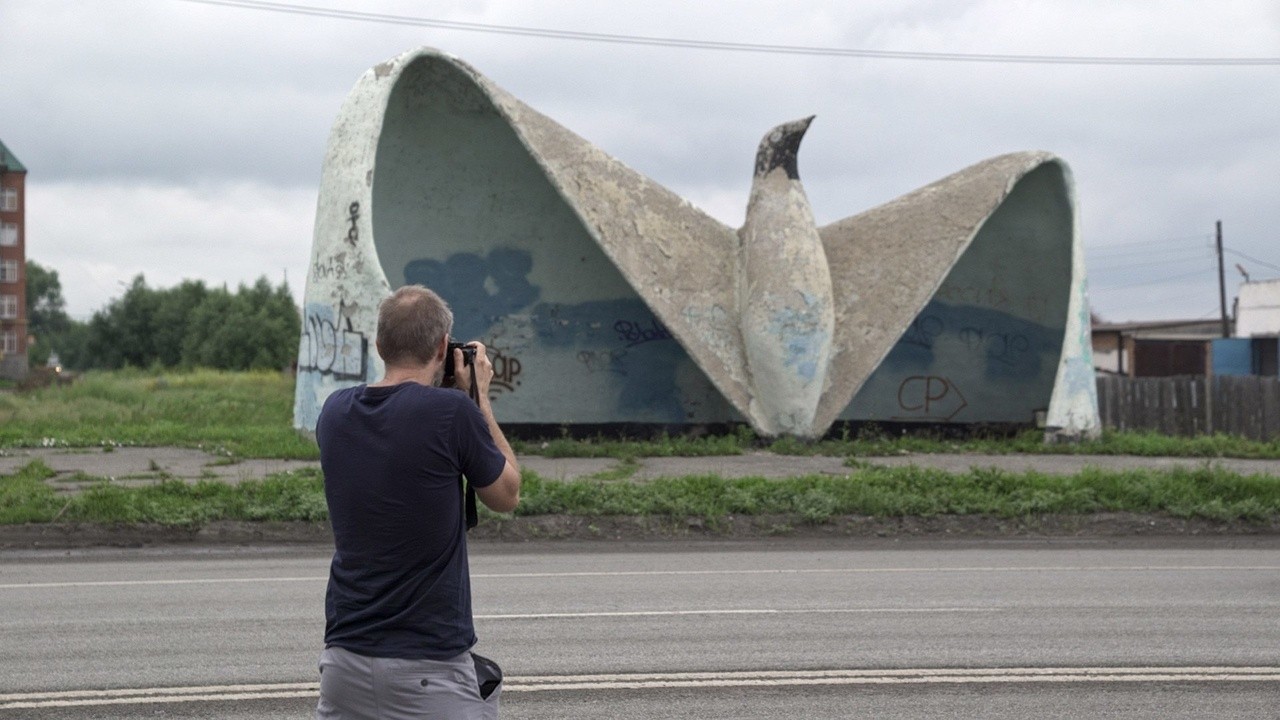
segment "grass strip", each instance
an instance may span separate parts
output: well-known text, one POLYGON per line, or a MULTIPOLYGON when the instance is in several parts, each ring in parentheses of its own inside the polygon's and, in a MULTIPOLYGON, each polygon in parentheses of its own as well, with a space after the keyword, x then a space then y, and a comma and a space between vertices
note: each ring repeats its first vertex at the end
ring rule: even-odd
POLYGON ((518 453, 554 457, 605 457, 620 458, 739 455, 749 451, 763 450, 777 454, 802 456, 870 457, 912 454, 966 453, 971 454, 1034 454, 1123 455, 1154 457, 1178 457, 1280 459, 1280 437, 1265 442, 1221 434, 1192 437, 1165 436, 1156 433, 1105 431, 1098 439, 1071 443, 1044 443, 1042 431, 1030 430, 1010 436, 978 434, 958 439, 927 432, 888 436, 872 426, 854 434, 808 442, 790 438, 767 440, 756 437, 748 428, 742 427, 732 434, 691 438, 665 435, 651 440, 617 440, 600 437, 583 439, 562 438, 540 441, 517 441, 512 444, 518 453))
MULTIPOLYGON (((282 373, 196 370, 160 373, 136 370, 88 373, 70 385, 50 387, 28 393, 0 393, 0 447, 102 447, 108 450, 120 445, 198 447, 235 458, 317 459, 316 444, 293 430, 294 378, 282 373)), ((606 457, 624 460, 645 457, 736 455, 762 449, 778 454, 862 457, 920 453, 1045 454, 1088 454, 1194 457, 1280 458, 1280 437, 1264 442, 1224 435, 1185 438, 1134 432, 1106 432, 1097 440, 1071 444, 1044 444, 1041 432, 1030 430, 1012 437, 983 433, 960 439, 925 433, 895 434, 873 425, 816 442, 760 439, 745 425, 728 434, 696 437, 664 435, 651 440, 575 439, 566 436, 512 442, 517 452, 555 457, 606 457)))
POLYGON ((201 481, 191 484, 176 480, 166 480, 150 486, 128 487, 102 479, 76 494, 63 496, 43 481, 54 474, 42 463, 36 460, 12 476, 0 477, 0 524, 37 523, 60 521, 108 524, 154 524, 178 526, 196 526, 219 520, 259 521, 322 521, 328 518, 321 475, 318 470, 308 469, 277 474, 261 480, 232 484, 216 481, 201 481))
MULTIPOLYGON (((1048 514, 1082 514, 1102 512, 1164 513, 1177 518, 1264 522, 1280 515, 1280 478, 1264 475, 1247 476, 1217 468, 1124 471, 1087 470, 1072 477, 977 468, 960 474, 913 467, 856 469, 848 476, 810 476, 779 480, 759 478, 728 479, 715 476, 665 478, 642 483, 597 479, 566 482, 543 479, 527 471, 517 516, 544 515, 702 517, 713 521, 735 515, 791 515, 818 525, 843 515, 890 517, 981 514, 1009 518, 1048 514)), ((323 521, 327 516, 320 471, 308 468, 236 485, 208 480, 192 484, 169 480, 148 487, 126 487, 104 480, 75 495, 59 496, 45 481, 53 472, 36 460, 12 475, 0 478, 0 524, 63 522, 197 526, 214 521, 323 521)))
POLYGON ((50 387, 25 394, 0 394, 0 447, 112 447, 125 445, 199 447, 216 453, 242 457, 313 459, 319 457, 315 443, 296 432, 292 426, 294 382, 288 375, 272 372, 228 372, 201 370, 157 375, 138 371, 90 372, 71 385, 50 387))
POLYGON ((1044 514, 1073 514, 1105 512, 1166 513, 1175 517, 1261 521, 1280 513, 1280 478, 1262 475, 1246 476, 1215 468, 1115 472, 1092 469, 1073 476, 1007 472, 995 469, 973 469, 962 473, 909 467, 862 469, 847 477, 810 476, 779 480, 759 478, 728 479, 710 476, 659 479, 644 484, 587 482, 557 483, 534 478, 526 485, 517 515, 547 514, 696 516, 712 519, 733 515, 795 514, 817 524, 839 515, 886 517, 977 514, 1010 517, 1044 514))
MULTIPOLYGON (((891 437, 871 431, 850 439, 815 442, 822 454, 850 456, 884 456, 912 453, 1038 454, 1121 455, 1152 457, 1178 457, 1280 459, 1280 436, 1267 442, 1221 434, 1191 437, 1169 436, 1151 432, 1105 430, 1098 439, 1069 443, 1044 443, 1041 431, 1029 430, 1010 437, 977 435, 963 439, 945 438, 928 434, 891 437)), ((807 451, 800 442, 784 439, 773 443, 770 448, 772 452, 803 454, 807 451)))

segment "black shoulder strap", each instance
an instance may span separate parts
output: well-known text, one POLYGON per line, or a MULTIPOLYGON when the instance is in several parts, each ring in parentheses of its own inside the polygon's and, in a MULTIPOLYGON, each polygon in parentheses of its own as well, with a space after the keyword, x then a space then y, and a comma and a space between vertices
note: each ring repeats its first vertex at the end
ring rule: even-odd
MULTIPOLYGON (((465 526, 468 531, 478 525, 478 517, 477 502, 475 490, 470 481, 465 478, 461 480, 464 487, 464 504, 465 526)), ((470 366, 471 382, 469 388, 469 394, 472 400, 478 404, 478 390, 476 385, 475 366, 472 362, 470 366)))
POLYGON ((466 529, 469 530, 475 527, 478 523, 478 517, 476 496, 474 488, 469 482, 465 482, 465 515, 466 529))

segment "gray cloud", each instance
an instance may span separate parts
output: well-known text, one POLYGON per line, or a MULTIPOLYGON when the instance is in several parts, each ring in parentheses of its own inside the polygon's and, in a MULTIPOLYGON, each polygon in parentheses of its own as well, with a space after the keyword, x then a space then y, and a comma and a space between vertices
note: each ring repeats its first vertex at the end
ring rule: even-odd
MULTIPOLYGON (((1217 305, 1212 256, 1192 257, 1218 218, 1227 224, 1227 245, 1279 267, 1280 71, 1277 67, 1134 67, 990 64, 764 55, 534 39, 302 17, 159 0, 86 3, 57 0, 6 0, 0 7, 0 65, 6 78, 0 137, 29 166, 32 194, 67 216, 30 227, 30 255, 71 275, 60 263, 82 263, 67 297, 83 312, 98 306, 138 271, 159 285, 188 276, 237 283, 283 266, 305 267, 314 194, 328 130, 347 91, 366 68, 416 45, 436 45, 463 58, 528 103, 731 224, 742 218, 755 144, 771 125, 807 114, 819 115, 801 151, 800 171, 821 222, 853 214, 994 154, 1023 149, 1051 149, 1071 162, 1078 184, 1095 306, 1109 319, 1202 315, 1217 305), (241 217, 235 249, 216 260, 198 248, 226 242, 226 233, 210 228, 210 217, 241 217), (1113 250, 1137 242, 1155 242, 1147 268, 1113 250), (83 207, 104 194, 120 199, 87 222, 83 207), (105 243, 94 234, 95 223, 130 229, 105 243)), ((875 49, 1063 55, 1280 56, 1280 12, 1268 1, 1154 3, 1098 0, 859 2, 836 8, 827 2, 569 3, 503 1, 422 3, 388 0, 346 5, 351 9, 491 23, 668 37, 875 49)), ((1280 274, 1255 265, 1254 278, 1280 274)))

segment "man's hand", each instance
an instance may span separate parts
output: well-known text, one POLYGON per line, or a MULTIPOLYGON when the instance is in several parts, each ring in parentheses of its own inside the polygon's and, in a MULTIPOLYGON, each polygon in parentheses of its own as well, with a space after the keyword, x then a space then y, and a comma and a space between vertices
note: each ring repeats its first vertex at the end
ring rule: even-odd
MULTIPOLYGON (((476 490, 477 496, 487 507, 498 512, 510 512, 517 506, 520 497, 521 477, 515 455, 494 417, 488 393, 494 371, 491 360, 487 357, 486 348, 482 343, 476 341, 467 344, 475 348, 474 358, 476 393, 473 394, 486 421, 495 444, 507 461, 499 477, 494 483, 476 490)), ((470 369, 463 367, 462 350, 454 350, 455 386, 470 394, 472 378, 470 369)))
MULTIPOLYGON (((485 345, 478 341, 473 341, 466 344, 474 349, 475 353, 472 361, 475 371, 474 375, 477 389, 476 397, 487 398, 490 385, 494 372, 491 360, 487 357, 485 345)), ((454 387, 471 395, 472 372, 470 367, 464 365, 463 350, 454 348, 454 387)))

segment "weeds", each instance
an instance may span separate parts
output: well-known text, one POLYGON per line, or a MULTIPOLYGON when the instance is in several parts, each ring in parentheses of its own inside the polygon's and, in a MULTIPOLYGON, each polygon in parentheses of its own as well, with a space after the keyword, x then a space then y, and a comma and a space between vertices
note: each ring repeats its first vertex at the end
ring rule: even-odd
POLYGON ((549 482, 527 472, 518 515, 645 515, 718 519, 733 515, 793 515, 808 523, 820 523, 845 514, 885 517, 981 514, 1010 517, 1044 514, 1072 514, 1102 512, 1166 513, 1177 517, 1261 521, 1280 513, 1280 477, 1244 476, 1215 468, 1112 472, 1092 469, 1074 476, 1008 472, 992 469, 975 469, 960 474, 905 466, 901 468, 868 468, 844 477, 814 476, 777 480, 758 478, 726 479, 713 476, 666 478, 640 484, 593 481, 549 482))
POLYGON ((856 434, 813 441, 804 441, 787 437, 770 440, 758 438, 748 429, 741 429, 731 434, 693 438, 665 435, 653 440, 612 440, 601 438, 579 440, 563 437, 549 440, 512 443, 518 453, 556 457, 609 457, 618 458, 737 455, 752 451, 765 451, 777 454, 803 456, 870 457, 915 454, 960 453, 979 454, 1083 454, 1219 458, 1224 457, 1268 459, 1280 459, 1280 438, 1265 442, 1224 435, 1190 437, 1174 437, 1150 433, 1105 431, 1099 439, 1070 443, 1045 443, 1041 431, 1029 430, 1011 436, 978 434, 961 438, 929 433, 890 435, 871 427, 856 434))
POLYGON ((563 436, 557 438, 540 440, 516 440, 511 443, 517 453, 559 458, 576 458, 603 457, 623 459, 642 457, 688 457, 738 455, 752 448, 755 442, 754 435, 749 432, 723 435, 695 437, 663 435, 653 440, 622 440, 599 437, 581 440, 563 436))
MULTIPOLYGON (((794 522, 820 524, 844 515, 886 517, 982 514, 1002 517, 1107 512, 1162 513, 1181 518, 1261 522, 1280 516, 1280 478, 1262 475, 1245 476, 1207 465, 1197 469, 1110 471, 1091 469, 1070 477, 979 468, 958 474, 914 467, 860 469, 847 476, 809 476, 778 480, 759 478, 726 479, 715 476, 668 477, 641 484, 598 478, 568 482, 546 480, 526 470, 518 515, 649 516, 704 519, 714 524, 735 515, 774 515, 794 517, 794 522)), ((318 522, 327 518, 322 479, 317 469, 298 470, 236 485, 207 481, 189 484, 169 479, 148 487, 126 487, 98 478, 83 493, 60 497, 46 482, 54 473, 37 460, 10 476, 0 478, 0 524, 54 521, 192 526, 220 520, 318 522)))

